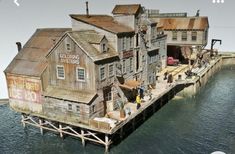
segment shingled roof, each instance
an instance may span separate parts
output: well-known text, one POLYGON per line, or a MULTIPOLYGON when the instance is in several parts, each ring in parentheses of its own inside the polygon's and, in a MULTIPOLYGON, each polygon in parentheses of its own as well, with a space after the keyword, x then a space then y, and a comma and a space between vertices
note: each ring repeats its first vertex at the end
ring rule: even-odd
POLYGON ((76 42, 78 46, 80 46, 83 50, 94 62, 110 58, 117 57, 118 57, 118 52, 115 51, 112 47, 113 46, 108 45, 109 50, 108 51, 104 53, 96 49, 92 44, 98 40, 100 40, 100 38, 104 38, 104 35, 101 35, 94 31, 75 31, 71 32, 66 33, 76 42))
POLYGON ((15 57, 5 70, 4 73, 9 73, 21 75, 33 76, 37 77, 41 75, 42 71, 43 72, 47 65, 46 58, 45 58, 48 53, 50 50, 54 45, 63 35, 66 31, 70 31, 72 29, 66 28, 51 28, 47 29, 37 29, 36 31, 24 46, 22 49, 15 57))
POLYGON ((113 10, 112 12, 114 15, 117 14, 132 15, 136 15, 141 8, 141 5, 139 4, 128 4, 126 5, 116 5, 113 10))
POLYGON ((71 18, 88 24, 92 25, 105 30, 116 34, 123 33, 134 33, 134 30, 126 26, 115 21, 113 17, 108 15, 88 15, 90 16, 84 15, 72 15, 74 14, 70 15, 71 18))
POLYGON ((163 27, 164 30, 204 30, 208 28, 209 26, 208 17, 178 17, 176 18, 158 18, 154 20, 158 22, 158 27, 163 27))

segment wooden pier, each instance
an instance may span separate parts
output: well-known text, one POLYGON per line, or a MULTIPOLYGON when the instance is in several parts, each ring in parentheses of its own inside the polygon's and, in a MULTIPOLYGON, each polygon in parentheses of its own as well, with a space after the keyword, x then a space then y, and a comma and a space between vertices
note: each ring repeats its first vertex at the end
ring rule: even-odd
MULTIPOLYGON (((219 69, 219 67, 214 67, 221 62, 221 58, 217 59, 213 60, 209 66, 203 69, 199 72, 199 76, 194 78, 185 80, 177 81, 171 84, 167 84, 166 81, 161 81, 156 84, 156 88, 152 90, 152 98, 150 101, 148 96, 145 96, 142 101, 141 106, 137 111, 136 108, 136 104, 128 102, 125 106, 132 107, 132 111, 130 115, 128 115, 123 119, 119 120, 117 124, 112 128, 108 126, 102 125, 102 123, 98 123, 99 127, 98 128, 86 126, 87 125, 78 124, 76 125, 65 122, 59 122, 54 119, 49 119, 45 117, 33 116, 29 114, 22 114, 22 123, 24 127, 28 124, 39 128, 42 135, 44 130, 52 131, 59 134, 62 139, 65 135, 69 135, 75 137, 80 138, 83 146, 85 146, 87 141, 88 141, 100 144, 104 146, 106 152, 109 150, 111 145, 117 143, 127 136, 132 132, 152 115, 162 107, 178 93, 189 86, 193 85, 195 86, 200 79, 206 74, 210 74, 207 76, 210 77, 212 73, 209 73, 210 70, 213 70, 213 74, 215 72, 214 68, 219 69)), ((113 118, 118 118, 120 113, 119 111, 114 111, 109 114, 113 114, 113 118)))
POLYGON ((119 122, 114 128, 107 130, 80 127, 47 119, 29 115, 30 114, 22 114, 22 119, 21 121, 24 127, 28 124, 39 128, 42 135, 43 134, 43 130, 47 130, 52 131, 59 134, 63 139, 64 134, 73 136, 81 139, 82 145, 85 146, 86 141, 94 142, 105 146, 105 151, 107 152, 113 142, 117 142, 122 139, 133 131, 145 121, 149 117, 166 104, 169 100, 173 98, 177 91, 176 91, 177 83, 170 85, 166 85, 161 93, 157 89, 153 91, 153 97, 149 102, 147 97, 139 110, 137 110, 130 115, 125 118, 125 120, 119 122))

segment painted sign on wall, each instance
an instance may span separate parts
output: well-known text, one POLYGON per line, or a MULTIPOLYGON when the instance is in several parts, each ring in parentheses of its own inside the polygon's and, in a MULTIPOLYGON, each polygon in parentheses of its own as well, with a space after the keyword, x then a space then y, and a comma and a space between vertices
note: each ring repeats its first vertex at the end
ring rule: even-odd
POLYGON ((133 57, 133 51, 132 50, 130 51, 124 51, 123 54, 123 58, 126 58, 133 57))
POLYGON ((23 77, 13 76, 7 76, 7 81, 9 92, 9 97, 15 99, 23 101, 26 101, 36 103, 41 103, 41 87, 40 80, 27 78, 23 77))
POLYGON ((64 63, 75 64, 79 64, 79 55, 71 54, 59 53, 59 57, 61 62, 64 63))

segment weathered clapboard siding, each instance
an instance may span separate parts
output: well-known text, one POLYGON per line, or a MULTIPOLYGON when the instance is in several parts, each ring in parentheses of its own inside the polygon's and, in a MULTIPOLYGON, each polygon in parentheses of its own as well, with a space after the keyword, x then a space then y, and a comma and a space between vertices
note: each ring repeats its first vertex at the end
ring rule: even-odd
POLYGON ((49 84, 49 68, 47 67, 42 74, 41 78, 42 82, 42 87, 43 91, 45 91, 49 84))
POLYGON ((195 41, 192 40, 192 32, 194 31, 189 30, 185 31, 187 32, 187 39, 186 41, 182 41, 182 32, 185 30, 177 30, 177 40, 172 40, 172 37, 173 31, 169 30, 165 30, 165 34, 167 34, 167 41, 168 45, 206 45, 207 43, 207 37, 205 37, 206 33, 207 30, 203 31, 204 30, 193 30, 197 32, 197 40, 195 41))
POLYGON ((116 73, 115 75, 115 71, 116 63, 116 59, 112 59, 107 62, 101 62, 95 66, 95 70, 96 70, 95 72, 96 76, 95 74, 97 86, 97 90, 101 90, 105 87, 111 85, 113 83, 114 83, 116 73), (103 79, 100 78, 100 72, 101 74, 100 69, 102 67, 104 67, 105 71, 105 78, 103 79), (109 65, 113 65, 114 67, 114 74, 111 76, 109 76, 109 65))
POLYGON ((135 16, 133 15, 124 15, 126 16, 120 15, 115 15, 114 18, 114 20, 120 23, 129 27, 133 29, 135 29, 135 16))
POLYGON ((160 35, 157 39, 159 49, 159 53, 157 59, 158 57, 157 68, 158 70, 156 71, 160 71, 160 70, 165 68, 167 65, 167 35, 160 35))
POLYGON ((43 106, 44 111, 43 114, 48 117, 51 118, 56 119, 60 121, 68 121, 76 123, 83 122, 87 121, 87 120, 89 117, 89 106, 88 106, 86 111, 86 106, 87 105, 74 103, 67 101, 51 98, 45 98, 45 103, 43 106), (68 104, 71 104, 72 106, 72 110, 69 110, 68 108, 68 104), (76 106, 79 106, 80 108, 80 112, 76 111, 76 106), (52 111, 54 112, 51 112, 52 111))
POLYGON ((86 104, 59 99, 47 97, 44 97, 45 104, 44 102, 43 107, 43 115, 49 117, 47 118, 56 119, 59 121, 68 121, 74 123, 81 123, 88 124, 90 118, 104 116, 104 111, 103 102, 98 99, 94 101, 90 104, 86 104), (72 109, 69 109, 69 104, 71 105, 72 109), (77 106, 79 106, 79 110, 77 110, 77 106))
POLYGON ((50 84, 53 86, 61 87, 74 90, 95 91, 96 86, 95 83, 95 77, 96 75, 94 74, 95 66, 94 62, 87 56, 84 52, 70 37, 66 36, 62 42, 53 50, 49 57, 49 64, 50 62, 49 68, 50 84), (78 55, 79 57, 79 64, 65 63, 60 60, 60 54, 74 55, 78 55), (58 79, 56 69, 57 65, 61 65, 64 66, 65 74, 65 79, 58 79), (77 78, 76 69, 79 68, 84 68, 85 70, 85 81, 78 81, 77 78), (68 42, 71 46, 71 51, 66 50, 66 45, 68 42))

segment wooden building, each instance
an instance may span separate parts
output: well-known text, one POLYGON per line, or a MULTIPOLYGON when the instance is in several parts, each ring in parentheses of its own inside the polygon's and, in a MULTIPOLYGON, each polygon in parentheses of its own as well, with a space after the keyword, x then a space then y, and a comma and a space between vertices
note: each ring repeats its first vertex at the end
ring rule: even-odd
POLYGON ((167 34, 167 55, 169 56, 173 56, 174 58, 181 59, 189 56, 189 53, 194 51, 197 53, 201 51, 207 45, 208 39, 209 24, 208 17, 201 16, 200 17, 198 12, 196 16, 187 16, 187 13, 159 13, 159 11, 149 10, 147 10, 148 17, 155 21, 159 23, 157 29, 158 27, 158 31, 167 34))
POLYGON ((13 109, 19 112, 75 126, 89 128, 90 126, 90 121, 96 117, 104 117, 107 112, 118 109, 118 101, 126 102, 134 100, 136 95, 133 91, 140 86, 145 87, 150 84, 155 85, 156 79, 156 72, 163 67, 165 67, 166 61, 166 35, 157 33, 157 23, 147 17, 142 7, 138 4, 132 5, 116 5, 112 12, 114 16, 102 15, 90 15, 88 11, 86 15, 76 14, 70 15, 72 22, 72 29, 38 29, 20 51, 5 70, 8 88, 10 105, 13 109))

